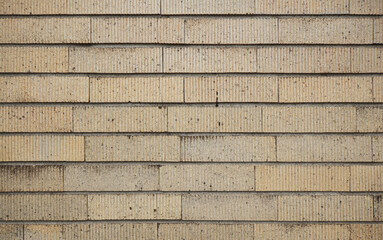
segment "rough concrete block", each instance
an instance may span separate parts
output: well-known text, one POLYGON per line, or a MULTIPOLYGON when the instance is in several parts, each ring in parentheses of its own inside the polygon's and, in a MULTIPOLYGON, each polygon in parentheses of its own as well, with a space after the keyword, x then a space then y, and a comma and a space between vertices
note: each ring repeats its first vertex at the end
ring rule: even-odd
POLYGON ((181 156, 183 162, 271 162, 276 161, 276 150, 275 137, 267 136, 186 136, 182 138, 181 147, 182 151, 181 156))
POLYGON ((181 153, 180 146, 180 138, 176 136, 86 136, 86 161, 92 162, 99 161, 143 162, 149 161, 154 162, 177 162, 181 160, 180 153, 181 153))
POLYGON ((270 195, 242 194, 186 194, 182 196, 182 220, 217 220, 221 221, 226 220, 261 221, 268 221, 277 220, 277 197, 270 195))
POLYGON ((375 47, 359 47, 357 48, 352 48, 351 51, 351 72, 354 73, 382 73, 383 71, 383 48, 375 47))
POLYGON ((89 0, 85 1, 79 0, 68 0, 68 10, 67 10, 69 14, 95 14, 99 15, 106 14, 106 15, 111 14, 160 14, 160 0, 147 0, 143 1, 137 0, 126 0, 122 1, 106 0, 89 0))
POLYGON ((160 190, 163 191, 254 191, 254 166, 248 165, 215 165, 211 164, 205 165, 191 165, 164 165, 160 167, 160 190))
POLYGON ((354 165, 352 166, 351 167, 351 191, 359 192, 357 191, 365 192, 370 191, 368 192, 375 191, 383 191, 383 166, 373 166, 354 165))
POLYGON ((336 14, 349 14, 349 0, 271 0, 265 1, 256 1, 256 14, 272 14, 285 15, 289 14, 293 15, 300 14, 327 14, 331 15, 336 14))
POLYGON ((184 77, 185 85, 185 102, 190 103, 198 102, 207 103, 236 102, 278 102, 278 77, 240 77, 236 76, 224 77, 220 76, 214 77, 209 77, 204 76, 200 77, 184 77))
POLYGON ((80 136, 71 136, 49 135, 5 135, 0 137, 0 162, 13 162, 36 161, 52 162, 59 161, 63 161, 67 162, 72 161, 84 161, 84 137, 80 136))
POLYGON ((29 1, 23 0, 11 0, 13 1, 5 0, 0 0, 0 14, 5 15, 42 15, 57 14, 61 14, 66 13, 67 5, 67 0, 57 0, 53 1, 49 0, 43 0, 35 1, 27 0, 29 1))
POLYGON ((358 107, 356 111, 357 111, 357 131, 360 132, 382 132, 383 130, 383 108, 381 107, 358 107))
POLYGON ((90 78, 90 102, 138 102, 142 103, 151 102, 155 103, 164 102, 183 102, 183 77, 135 77, 113 78, 99 77, 101 78, 90 78))
POLYGON ((0 102, 20 102, 24 103, 33 102, 89 102, 89 78, 85 77, 49 76, 51 77, 29 76, 8 76, 6 77, 0 77, 0 102))
POLYGON ((350 0, 350 14, 359 14, 374 15, 383 14, 383 2, 380 0, 350 0))
POLYGON ((88 107, 74 107, 74 119, 73 123, 75 132, 163 132, 167 130, 167 107, 151 107, 147 106, 141 107, 98 106, 92 106, 88 107))
POLYGON ((161 2, 161 13, 165 15, 195 15, 193 14, 204 15, 227 14, 227 15, 240 14, 253 14, 255 11, 255 2, 251 0, 235 0, 237 1, 229 0, 223 0, 219 1, 211 0, 187 0, 183 1, 171 0, 165 0, 161 2))
POLYGON ((57 225, 50 224, 48 225, 24 225, 24 239, 27 240, 63 240, 63 226, 61 225, 57 225))
POLYGON ((8 239, 17 240, 24 240, 23 231, 24 233, 23 226, 24 225, 17 225, 1 224, 0 227, 0 239, 4 239, 4 240, 8 239))
POLYGON ((0 131, 3 132, 68 132, 72 131, 72 107, 48 106, 4 106, 0 108, 0 131))

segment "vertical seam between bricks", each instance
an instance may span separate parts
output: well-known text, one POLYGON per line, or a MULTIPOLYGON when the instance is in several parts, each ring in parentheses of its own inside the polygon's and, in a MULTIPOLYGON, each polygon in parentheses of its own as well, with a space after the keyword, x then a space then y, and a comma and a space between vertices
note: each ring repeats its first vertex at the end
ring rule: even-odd
POLYGON ((86 219, 89 220, 90 220, 89 213, 89 194, 86 194, 86 219))
POLYGON ((168 108, 172 106, 167 106, 169 107, 166 107, 166 132, 169 132, 169 112, 168 114, 169 110, 170 109, 168 108))
POLYGON ((162 65, 161 63, 162 67, 162 71, 160 72, 164 73, 164 47, 161 47, 161 57, 162 65))
POLYGON ((92 91, 91 84, 91 78, 88 74, 87 78, 88 76, 88 103, 92 102, 91 101, 91 89, 92 91))
POLYGON ((160 15, 162 15, 162 0, 160 0, 160 15))
POLYGON ((23 224, 22 227, 22 239, 25 240, 25 224, 23 224))
POLYGON ((75 111, 75 107, 72 107, 72 112, 71 110, 72 118, 71 127, 71 131, 69 131, 73 133, 74 131, 74 121, 75 117, 74 119, 75 111))
POLYGON ((370 137, 371 145, 371 162, 374 162, 374 148, 373 143, 374 141, 373 140, 374 136, 372 136, 370 137))
POLYGON ((351 166, 348 166, 349 172, 349 192, 352 192, 352 181, 351 170, 351 166))
POLYGON ((89 24, 90 31, 89 35, 90 43, 93 43, 92 34, 93 36, 93 28, 92 21, 92 17, 88 18, 91 20, 89 22, 90 26, 89 24))
POLYGON ((186 159, 181 155, 183 155, 182 144, 182 139, 183 141, 182 136, 179 136, 180 151, 179 157, 180 155, 179 160, 179 162, 182 162, 182 159, 186 159))
POLYGON ((277 76, 277 84, 278 82, 277 87, 277 100, 279 104, 280 102, 280 78, 281 77, 277 76))
POLYGON ((183 198, 184 194, 181 194, 181 209, 180 220, 183 220, 183 198))
POLYGON ((277 141, 278 137, 277 136, 273 136, 275 137, 275 162, 278 162, 278 142, 277 141))
POLYGON ((83 155, 84 157, 83 161, 85 164, 86 160, 86 138, 88 137, 84 136, 83 135, 84 139, 84 143, 83 145, 84 153, 83 155))
POLYGON ((161 191, 162 190, 161 185, 161 180, 160 182, 161 176, 161 165, 157 165, 158 169, 158 186, 157 187, 158 191, 161 191))
POLYGON ((253 166, 253 171, 254 185, 254 190, 252 191, 256 192, 256 166, 253 166))
POLYGON ((277 43, 280 44, 280 19, 281 18, 277 17, 277 43))
POLYGON ((375 35, 375 31, 374 26, 375 28, 375 22, 376 18, 372 18, 372 44, 376 43, 375 42, 375 37, 374 39, 375 35))
POLYGON ((62 186, 62 191, 65 191, 65 172, 66 166, 62 165, 62 182, 63 186, 62 184, 63 188, 62 186))
POLYGON ((186 23, 187 19, 184 19, 183 24, 184 31, 183 32, 183 42, 186 43, 186 23))
POLYGON ((350 74, 353 74, 352 64, 353 60, 353 54, 352 56, 353 50, 352 52, 353 48, 354 47, 350 47, 349 51, 350 57, 350 61, 349 66, 350 70, 350 74))
POLYGON ((185 84, 185 77, 183 77, 183 103, 186 103, 186 99, 185 84))

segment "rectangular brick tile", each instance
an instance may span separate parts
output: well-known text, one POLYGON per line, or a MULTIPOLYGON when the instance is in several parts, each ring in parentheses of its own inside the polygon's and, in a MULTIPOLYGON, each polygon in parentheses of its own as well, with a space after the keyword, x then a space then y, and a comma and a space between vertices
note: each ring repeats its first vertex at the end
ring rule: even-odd
POLYGON ((0 55, 3 58, 0 58, 0 72, 12 72, 21 73, 25 72, 38 73, 59 73, 68 72, 68 47, 0 47, 0 55))
POLYGON ((374 15, 383 14, 383 2, 380 0, 350 0, 350 13, 353 14, 359 14, 374 15))
POLYGON ((176 136, 86 136, 86 161, 93 162, 102 161, 141 162, 149 161, 156 162, 162 162, 173 161, 177 162, 181 160, 180 153, 180 138, 176 136))
POLYGON ((319 136, 302 135, 298 136, 277 136, 277 161, 280 162, 373 162, 372 153, 372 142, 370 136, 336 136, 331 135, 319 136))
POLYGON ((278 220, 281 221, 373 221, 373 196, 349 195, 281 195, 278 199, 278 220))
POLYGON ((373 152, 373 161, 376 162, 383 162, 383 137, 379 136, 376 136, 372 138, 373 152))
POLYGON ((270 43, 278 43, 278 18, 223 18, 219 18, 191 18, 185 20, 185 39, 186 43, 197 44, 247 44, 270 43))
POLYGON ((91 88, 90 97, 90 102, 152 102, 156 103, 163 102, 183 102, 183 77, 133 77, 115 78, 101 77, 99 78, 91 78, 90 83, 91 88))
POLYGON ((24 225, 24 239, 27 240, 60 240, 64 239, 63 236, 63 227, 62 225, 52 224, 46 225, 24 225))
POLYGON ((160 190, 163 191, 254 191, 254 166, 248 165, 215 165, 211 164, 205 165, 194 165, 164 165, 160 167, 160 190))
POLYGON ((71 14, 160 14, 160 0, 148 0, 144 1, 136 0, 126 0, 122 1, 106 0, 89 0, 85 1, 79 0, 68 0, 68 13, 71 14))
POLYGON ((383 77, 373 77, 373 90, 374 102, 383 102, 383 77))
POLYGON ((0 227, 0 239, 4 239, 4 240, 8 239, 17 240, 24 240, 23 231, 23 225, 17 225, 1 224, 0 227))
POLYGON ((131 219, 138 220, 161 219, 181 219, 181 196, 173 194, 113 194, 115 195, 107 194, 96 194, 94 195, 89 195, 89 219, 92 220, 126 220, 131 219))
POLYGON ((257 68, 256 61, 256 48, 245 48, 241 47, 233 48, 194 47, 182 48, 164 48, 164 64, 163 68, 165 73, 222 73, 226 72, 230 73, 245 72, 256 72, 257 68))
POLYGON ((378 195, 374 196, 374 221, 383 221, 383 196, 381 195, 378 195))
POLYGON ((382 132, 383 130, 383 108, 381 107, 358 107, 357 110, 357 128, 358 132, 382 132))
POLYGON ((373 102, 373 77, 279 77, 279 101, 282 102, 373 102))
POLYGON ((92 18, 92 42, 97 43, 184 43, 184 19, 180 18, 175 18, 131 17, 105 17, 101 18, 92 18))
POLYGON ((279 43, 290 44, 372 44, 373 40, 373 18, 360 18, 316 17, 301 17, 299 18, 281 18, 279 21, 279 43))
POLYGON ((168 131, 171 132, 257 132, 261 131, 261 108, 254 106, 225 106, 221 107, 209 106, 199 107, 191 106, 187 107, 181 106, 183 107, 169 107, 168 112, 168 131))
POLYGON ((70 132, 72 129, 72 107, 62 107, 40 106, 5 106, 0 108, 0 131, 3 132, 70 132))
POLYGON ((255 167, 255 187, 256 191, 350 191, 350 168, 347 166, 334 166, 312 165, 260 165, 255 167))
POLYGON ((44 161, 48 162, 63 161, 84 161, 84 137, 80 136, 70 136, 48 135, 4 135, 0 137, 0 162, 13 162, 36 161, 44 161))
POLYGON ((266 132, 311 132, 356 132, 356 108, 347 106, 338 107, 316 106, 265 106, 263 109, 263 131, 266 132))
POLYGON ((9 76, 5 77, 0 77, 0 102, 89 102, 89 77, 72 77, 62 76, 64 77, 54 76, 45 77, 37 76, 9 76))
POLYGON ((70 48, 69 53, 69 71, 76 73, 156 73, 161 72, 162 68, 162 60, 161 62, 162 52, 161 48, 157 48, 151 47, 152 48, 134 47, 125 48, 109 47, 79 47, 75 48, 70 48))
POLYGON ((352 48, 351 51, 351 69, 353 73, 383 73, 383 48, 375 47, 365 47, 361 48, 352 48))
POLYGON ((180 224, 170 223, 160 223, 158 230, 158 240, 176 240, 181 239, 185 240, 204 239, 214 239, 237 240, 242 240, 253 239, 254 233, 253 224, 223 224, 201 223, 180 224))
POLYGON ((182 150, 181 158, 183 162, 270 162, 276 161, 276 152, 275 137, 267 136, 186 136, 182 138, 181 146, 182 150))
POLYGON ((87 215, 87 199, 86 195, 74 195, 52 194, 11 194, 7 195, 0 195, 0 219, 4 221, 45 221, 84 220, 85 220, 87 215))
POLYGON ((292 240, 308 240, 306 239, 314 240, 329 239, 346 240, 350 240, 350 232, 348 224, 292 224, 254 224, 255 234, 255 240, 273 240, 277 239, 292 240))
POLYGON ((219 1, 211 0, 187 0, 183 1, 171 0, 162 0, 161 3, 161 13, 167 15, 191 15, 195 14, 202 15, 227 14, 229 15, 236 14, 251 14, 255 12, 255 2, 251 0, 223 0, 219 1))
POLYGON ((19 0, 11 0, 13 1, 5 0, 0 0, 0 14, 9 15, 37 15, 62 14, 66 12, 67 4, 67 0, 54 0, 56 1, 48 0, 31 1, 19 0))
POLYGON ((39 166, 20 166, 14 165, 10 166, 2 165, 0 168, 0 192, 18 192, 25 191, 29 192, 40 191, 63 191, 63 166, 51 166, 47 165, 39 166))
POLYGON ((379 240, 383 234, 383 224, 379 223, 377 224, 352 224, 350 228, 351 233, 350 238, 350 239, 355 240, 379 240))
POLYGON ((278 102, 278 77, 239 77, 235 76, 225 77, 220 76, 214 77, 204 77, 184 77, 185 85, 185 102, 201 102, 205 103, 232 102, 278 102))
POLYGON ((159 186, 159 166, 143 165, 122 165, 118 166, 114 165, 69 165, 65 167, 64 176, 64 190, 67 191, 145 191, 158 190, 159 186))
POLYGON ((352 166, 351 167, 351 191, 383 191, 383 166, 374 166, 376 165, 368 166, 358 165, 354 165, 352 166))
POLYGON ((63 227, 64 235, 64 239, 79 240, 109 239, 134 239, 151 240, 155 240, 157 235, 157 223, 92 223, 90 224, 64 224, 63 227))
POLYGON ((375 18, 374 21, 374 33, 373 40, 374 38, 374 43, 383 43, 383 18, 375 18))
POLYGON ((90 43, 90 18, 76 17, 71 18, 63 17, 42 18, 32 17, 26 18, 0 18, 0 43, 90 43))
POLYGON ((132 107, 99 106, 95 107, 74 107, 74 131, 77 132, 163 132, 167 130, 167 117, 166 115, 167 111, 166 107, 132 107))
POLYGON ((350 66, 350 62, 351 58, 350 53, 350 48, 342 47, 262 47, 257 50, 257 71, 267 73, 347 73, 351 71, 350 66))
POLYGON ((187 194, 182 196, 182 220, 218 220, 220 221, 225 220, 259 220, 264 221, 277 220, 277 197, 269 195, 243 194, 187 194))
POLYGON ((256 1, 256 14, 281 14, 283 15, 290 14, 294 15, 297 14, 349 14, 349 0, 273 0, 265 1, 261 1, 256 1))

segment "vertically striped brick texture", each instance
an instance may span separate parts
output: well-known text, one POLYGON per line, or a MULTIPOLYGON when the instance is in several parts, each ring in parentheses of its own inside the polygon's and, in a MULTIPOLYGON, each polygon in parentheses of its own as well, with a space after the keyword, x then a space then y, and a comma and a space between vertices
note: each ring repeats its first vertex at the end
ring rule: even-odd
POLYGON ((383 240, 383 0, 58 0, 0 0, 0 240, 97 240, 130 239, 161 240, 193 239, 259 240, 383 240))

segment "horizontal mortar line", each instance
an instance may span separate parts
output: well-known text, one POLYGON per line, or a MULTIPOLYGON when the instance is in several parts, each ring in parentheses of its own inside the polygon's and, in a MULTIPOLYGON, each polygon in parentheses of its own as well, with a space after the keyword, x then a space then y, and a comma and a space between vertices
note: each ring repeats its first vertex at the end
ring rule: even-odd
POLYGON ((209 106, 213 107, 232 106, 238 107, 243 106, 286 106, 335 106, 339 107, 341 106, 366 107, 364 106, 373 107, 383 107, 383 102, 260 102, 203 102, 141 102, 127 101, 125 102, 0 102, 0 107, 13 106, 18 106, 16 107, 25 106, 71 106, 75 107, 88 106, 103 106, 110 107, 108 106, 129 107, 149 107, 147 106, 156 107, 177 107, 198 106, 202 107, 209 106))
POLYGON ((293 14, 263 13, 237 14, 171 14, 149 13, 150 14, 142 13, 113 14, 101 13, 93 13, 72 14, 64 13, 62 14, 0 14, 0 18, 36 18, 34 17, 43 18, 50 18, 55 17, 66 18, 70 17, 74 18, 95 17, 102 18, 107 17, 111 18, 116 17, 132 17, 149 18, 153 17, 160 18, 185 18, 189 19, 200 18, 255 18, 262 17, 277 18, 281 17, 292 18, 313 17, 336 18, 380 18, 383 14, 363 14, 337 13, 339 14, 333 13, 323 14, 297 13, 293 14))
POLYGON ((23 135, 68 135, 91 136, 96 135, 100 136, 113 135, 127 135, 136 136, 140 135, 151 136, 287 136, 299 136, 306 135, 310 136, 315 135, 321 136, 319 135, 352 136, 382 136, 383 132, 272 132, 274 133, 266 132, 0 132, 0 136, 23 135))

